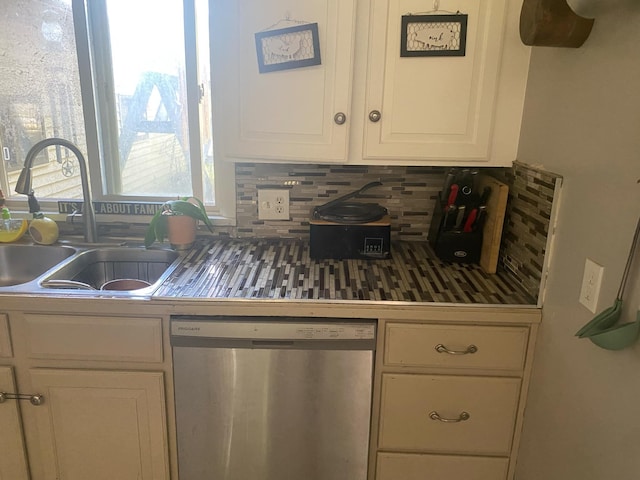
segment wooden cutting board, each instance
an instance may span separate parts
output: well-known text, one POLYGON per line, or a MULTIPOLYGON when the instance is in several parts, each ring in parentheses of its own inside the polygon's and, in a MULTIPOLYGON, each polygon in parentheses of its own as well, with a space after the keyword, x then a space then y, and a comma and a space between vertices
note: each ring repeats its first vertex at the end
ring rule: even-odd
POLYGON ((496 273, 499 255, 500 246, 508 196, 509 186, 488 175, 480 174, 476 184, 477 191, 481 194, 486 186, 491 188, 491 193, 487 202, 487 212, 483 229, 483 240, 480 259, 480 267, 487 273, 491 274, 496 273))

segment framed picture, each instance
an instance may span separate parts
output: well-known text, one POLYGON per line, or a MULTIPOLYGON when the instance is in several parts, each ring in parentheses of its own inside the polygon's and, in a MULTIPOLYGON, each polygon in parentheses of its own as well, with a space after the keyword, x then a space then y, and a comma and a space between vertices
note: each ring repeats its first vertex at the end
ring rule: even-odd
POLYGON ((401 57, 434 56, 465 56, 467 24, 468 14, 448 14, 446 15, 408 15, 402 16, 401 37, 401 57))
POLYGON ((283 28, 259 32, 255 34, 255 38, 259 72, 264 73, 281 70, 298 68, 321 64, 319 40, 317 23, 310 23, 283 28))

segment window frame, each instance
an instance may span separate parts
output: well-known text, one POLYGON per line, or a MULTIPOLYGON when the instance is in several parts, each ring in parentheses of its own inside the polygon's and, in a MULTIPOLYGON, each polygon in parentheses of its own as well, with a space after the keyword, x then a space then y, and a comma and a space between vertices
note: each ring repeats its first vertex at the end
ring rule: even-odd
MULTIPOLYGON (((83 105, 87 153, 90 175, 91 187, 95 201, 134 201, 140 203, 165 202, 169 197, 134 196, 104 193, 117 190, 116 172, 108 170, 108 166, 101 159, 113 157, 112 152, 118 152, 118 132, 115 113, 110 53, 108 26, 106 22, 106 3, 102 0, 72 0, 73 13, 81 95, 83 105), (104 79, 99 86, 96 79, 104 79), (96 35, 100 36, 102 41, 96 41, 96 35)), ((185 36, 185 70, 187 89, 187 103, 191 172, 193 195, 203 199, 202 166, 202 148, 200 140, 199 100, 200 96, 197 63, 196 11, 195 0, 183 0, 185 36)), ((217 160, 214 164, 215 206, 207 205, 207 212, 216 225, 235 225, 236 209, 235 183, 235 164, 221 159, 219 155, 214 155, 217 160), (230 178, 234 181, 224 181, 230 178)), ((118 216, 101 217, 100 220, 128 221, 133 222, 141 217, 118 216)), ((210 117, 207 122, 214 122, 210 117)))

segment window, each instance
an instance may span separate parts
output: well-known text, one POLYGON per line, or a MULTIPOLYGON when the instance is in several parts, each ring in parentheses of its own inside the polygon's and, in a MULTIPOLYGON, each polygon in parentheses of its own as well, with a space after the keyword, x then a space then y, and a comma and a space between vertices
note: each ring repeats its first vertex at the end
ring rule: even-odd
MULTIPOLYGON (((94 199, 106 201, 159 201, 180 196, 195 195, 204 200, 211 214, 234 218, 233 164, 214 161, 211 102, 208 12, 208 0, 90 0, 26 0, 21 2, 12 1, 0 15, 0 142, 3 158, 0 185, 12 202, 25 201, 13 189, 28 150, 36 141, 49 137, 61 137, 73 142, 85 153, 88 160, 94 199)), ((32 170, 34 191, 44 208, 55 210, 57 200, 82 198, 76 158, 62 147, 50 147, 38 156, 32 170)))

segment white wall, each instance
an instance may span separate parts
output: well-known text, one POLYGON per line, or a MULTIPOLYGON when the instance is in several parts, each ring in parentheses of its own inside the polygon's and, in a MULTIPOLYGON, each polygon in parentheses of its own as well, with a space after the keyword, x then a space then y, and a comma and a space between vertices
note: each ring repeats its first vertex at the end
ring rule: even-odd
MULTIPOLYGON (((597 311, 613 304, 640 211, 640 129, 640 3, 636 0, 618 0, 599 7, 593 32, 580 49, 534 47, 529 80, 518 160, 562 174, 564 181, 557 233, 537 349, 516 476, 518 480, 638 480, 640 476, 640 342, 628 349, 616 352, 599 349, 588 340, 574 338, 574 333, 594 316, 578 300, 585 259, 589 257, 606 268, 597 311)), ((634 319, 640 303, 640 261, 635 261, 627 291, 625 320, 634 319)))

